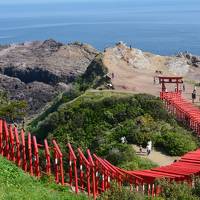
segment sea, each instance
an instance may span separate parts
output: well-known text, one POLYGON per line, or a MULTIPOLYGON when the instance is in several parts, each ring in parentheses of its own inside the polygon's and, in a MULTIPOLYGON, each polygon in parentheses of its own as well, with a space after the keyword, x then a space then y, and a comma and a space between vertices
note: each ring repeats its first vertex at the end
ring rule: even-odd
POLYGON ((60 0, 37 0, 25 1, 15 0, 11 1, 7 0, 0 0, 0 44, 22 43, 23 42, 37 40, 45 40, 51 38, 64 43, 69 43, 77 41, 84 43, 88 43, 100 50, 114 45, 121 40, 129 46, 162 55, 173 55, 181 51, 187 51, 200 56, 200 0, 60 0))

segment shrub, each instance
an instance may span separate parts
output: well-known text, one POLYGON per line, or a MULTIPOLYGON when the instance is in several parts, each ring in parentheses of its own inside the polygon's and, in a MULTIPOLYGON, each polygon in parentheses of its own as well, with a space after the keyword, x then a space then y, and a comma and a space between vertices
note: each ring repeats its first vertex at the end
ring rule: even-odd
POLYGON ((130 191, 130 189, 128 188, 123 187, 119 189, 119 187, 116 182, 113 182, 111 185, 110 189, 107 191, 101 194, 99 198, 97 199, 102 200, 144 200, 144 196, 140 193, 139 193, 134 190, 135 191, 130 191))
POLYGON ((127 138, 128 144, 141 144, 145 147, 148 140, 151 139, 155 147, 162 147, 169 155, 180 155, 197 147, 196 142, 188 131, 186 131, 178 126, 177 123, 166 122, 165 118, 167 115, 160 100, 152 96, 146 95, 132 95, 104 92, 96 93, 92 92, 88 92, 85 94, 80 96, 73 101, 63 104, 54 112, 50 114, 42 121, 37 125, 35 131, 39 139, 43 139, 47 137, 56 139, 61 145, 70 142, 76 147, 81 146, 84 150, 88 148, 99 155, 106 157, 114 164, 126 167, 137 168, 139 167, 146 168, 153 166, 152 163, 147 163, 137 159, 134 152, 126 145, 122 145, 120 139, 123 135, 127 138), (154 104, 158 105, 158 110, 153 111, 152 101, 155 101, 154 104), (160 119, 156 118, 155 112, 159 112, 160 119), (134 161, 138 164, 133 164, 134 161))
POLYGON ((182 155, 187 152, 193 150, 197 148, 197 140, 195 140, 191 133, 190 133, 177 125, 175 126, 171 126, 170 124, 163 121, 155 121, 149 114, 145 114, 145 115, 135 118, 135 120, 127 120, 122 126, 122 124, 116 128, 115 132, 116 134, 116 138, 120 136, 125 135, 127 138, 128 142, 140 145, 143 145, 143 147, 146 147, 147 143, 148 140, 152 140, 155 147, 157 147, 161 149, 167 153, 167 154, 175 156, 179 156, 182 155))
POLYGON ((200 178, 196 178, 195 176, 194 187, 192 189, 193 194, 197 196, 198 197, 200 197, 200 178))
POLYGON ((0 90, 0 117, 5 119, 9 122, 18 121, 18 120, 20 121, 24 118, 26 114, 25 110, 27 109, 27 102, 20 100, 9 100, 6 93, 0 90))
POLYGON ((193 140, 191 135, 186 135, 188 134, 172 131, 168 131, 161 136, 162 138, 160 142, 159 140, 158 146, 159 146, 166 150, 166 153, 167 151, 169 155, 177 156, 182 155, 197 148, 197 145, 194 140, 193 140))
POLYGON ((159 166, 153 162, 152 161, 147 159, 148 158, 142 158, 135 155, 132 155, 132 160, 130 161, 125 162, 125 161, 120 165, 118 166, 124 169, 130 170, 149 169, 159 166))
POLYGON ((197 196, 195 196, 192 192, 191 188, 187 185, 189 184, 183 183, 178 184, 175 182, 169 182, 165 180, 162 180, 160 183, 162 190, 161 194, 159 195, 162 197, 166 200, 198 200, 197 196))
POLYGON ((129 162, 133 160, 133 157, 137 156, 135 154, 135 153, 134 149, 129 145, 123 144, 118 144, 113 147, 113 148, 109 150, 108 154, 106 156, 107 159, 115 165, 118 165, 125 162, 129 162))
POLYGON ((158 98, 154 96, 146 94, 136 94, 135 97, 136 99, 139 103, 141 107, 144 111, 144 112, 149 114, 155 119, 159 120, 163 120, 172 124, 176 123, 175 122, 175 119, 164 109, 164 105, 162 101, 158 98))

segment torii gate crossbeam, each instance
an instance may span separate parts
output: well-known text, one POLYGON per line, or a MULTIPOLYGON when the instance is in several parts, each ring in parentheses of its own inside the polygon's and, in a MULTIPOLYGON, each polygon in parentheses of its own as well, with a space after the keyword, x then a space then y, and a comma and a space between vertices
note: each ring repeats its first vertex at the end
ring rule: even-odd
POLYGON ((166 87, 165 84, 167 83, 171 83, 176 84, 177 91, 176 89, 177 94, 179 92, 180 92, 179 88, 179 84, 182 84, 183 82, 183 77, 172 77, 162 76, 158 76, 159 81, 159 85, 160 83, 162 86, 162 92, 165 92, 166 91, 166 87))

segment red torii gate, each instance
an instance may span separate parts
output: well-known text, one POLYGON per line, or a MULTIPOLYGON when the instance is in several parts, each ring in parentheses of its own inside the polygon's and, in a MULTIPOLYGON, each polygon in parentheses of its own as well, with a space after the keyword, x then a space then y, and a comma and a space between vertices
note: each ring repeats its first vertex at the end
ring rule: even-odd
MULTIPOLYGON (((67 144, 67 152, 62 152, 59 145, 54 139, 51 143, 50 147, 46 139, 43 144, 38 144, 35 136, 32 136, 29 132, 26 138, 23 130, 20 135, 19 135, 16 127, 7 124, 4 120, 0 119, 0 154, 12 161, 34 176, 39 177, 43 174, 53 174, 55 177, 55 182, 64 185, 69 185, 74 189, 76 193, 87 191, 89 197, 92 193, 95 200, 99 194, 109 189, 110 187, 110 181, 114 180, 118 182, 119 187, 123 186, 129 186, 131 190, 141 191, 149 196, 158 196, 162 191, 160 186, 155 183, 155 179, 161 179, 165 178, 171 181, 183 182, 185 181, 191 186, 195 180, 193 176, 199 176, 200 172, 200 149, 190 152, 179 159, 178 161, 166 166, 159 167, 147 170, 140 170, 128 171, 115 166, 110 163, 106 160, 94 154, 92 156, 88 148, 87 151, 87 156, 84 155, 80 148, 78 148, 78 155, 77 157, 70 143, 67 144), (46 162, 41 162, 41 160, 46 158, 46 162), (67 159, 64 166, 64 157, 67 159), (40 149, 40 156, 39 153, 39 147, 40 149)), ((183 121, 185 117, 189 118, 189 127, 196 131, 200 131, 200 111, 190 103, 182 99, 180 93, 163 92, 163 99, 166 103, 167 109, 183 121)))
MULTIPOLYGON (((5 120, 0 119, 0 154, 15 163, 20 167, 31 174, 40 177, 43 173, 48 175, 53 174, 55 177, 55 182, 64 185, 69 185, 74 189, 76 193, 87 191, 89 197, 92 193, 95 200, 99 194, 110 188, 110 181, 116 180, 120 188, 123 185, 130 187, 130 190, 136 189, 136 191, 140 191, 147 194, 152 197, 157 196, 162 192, 161 187, 155 183, 155 179, 161 179, 165 178, 171 181, 183 182, 186 181, 191 187, 195 180, 194 176, 200 176, 200 149, 186 154, 178 160, 178 161, 166 166, 158 167, 147 170, 140 170, 128 171, 115 166, 95 154, 91 155, 90 150, 87 148, 87 156, 84 155, 80 148, 78 148, 78 155, 77 157, 70 143, 67 144, 67 152, 62 153, 59 145, 54 139, 49 146, 46 139, 44 140, 44 144, 38 144, 35 136, 32 136, 29 132, 26 138, 23 129, 19 136, 17 128, 7 124, 5 120), (46 157, 46 163, 39 162, 46 157), (67 159, 65 165, 63 160, 64 156, 67 159), (68 152, 68 156, 64 154, 68 152), (40 149, 40 156, 39 153, 39 147, 40 149)), ((180 121, 184 123, 200 136, 200 110, 191 103, 182 98, 179 88, 179 84, 183 84, 182 77, 157 77, 162 85, 162 91, 160 94, 167 111, 173 115, 180 121), (171 92, 166 92, 165 83, 171 83, 176 84, 178 90, 171 92)))
POLYGON ((158 76, 159 82, 160 85, 161 83, 162 87, 162 92, 165 92, 166 91, 166 87, 165 84, 168 83, 172 83, 176 84, 177 91, 176 89, 177 94, 179 92, 180 92, 179 88, 179 84, 183 84, 183 77, 172 77, 162 76, 158 76))

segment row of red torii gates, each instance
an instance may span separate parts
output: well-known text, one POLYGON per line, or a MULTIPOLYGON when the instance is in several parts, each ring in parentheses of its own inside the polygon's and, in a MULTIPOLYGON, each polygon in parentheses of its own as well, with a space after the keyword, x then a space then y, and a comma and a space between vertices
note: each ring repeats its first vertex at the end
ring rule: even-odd
MULTIPOLYGON (((96 199, 99 194, 109 189, 111 181, 116 181, 120 187, 123 185, 130 187, 130 190, 140 191, 150 196, 158 196, 162 190, 155 180, 165 178, 169 180, 174 180, 178 182, 186 181, 191 187, 194 182, 194 176, 200 176, 200 149, 188 153, 182 157, 178 161, 163 167, 159 167, 148 170, 142 170, 128 171, 112 165, 111 163, 95 154, 91 154, 89 149, 87 150, 85 155, 79 147, 75 152, 69 142, 66 146, 66 149, 62 152, 58 143, 54 139, 51 143, 45 139, 43 144, 38 144, 36 137, 31 135, 30 133, 25 134, 23 130, 20 131, 11 125, 7 124, 5 120, 0 119, 0 154, 16 164, 19 167, 33 176, 39 177, 43 174, 50 175, 54 175, 56 183, 63 185, 70 186, 77 193, 86 191, 88 195, 96 199)), ((179 120, 185 123, 199 135, 200 133, 200 110, 188 102, 183 99, 179 90, 171 92, 165 92, 163 86, 163 90, 160 94, 161 99, 162 99, 167 110, 179 120)), ((158 77, 162 86, 167 82, 179 84, 183 82, 181 77, 158 77)))

